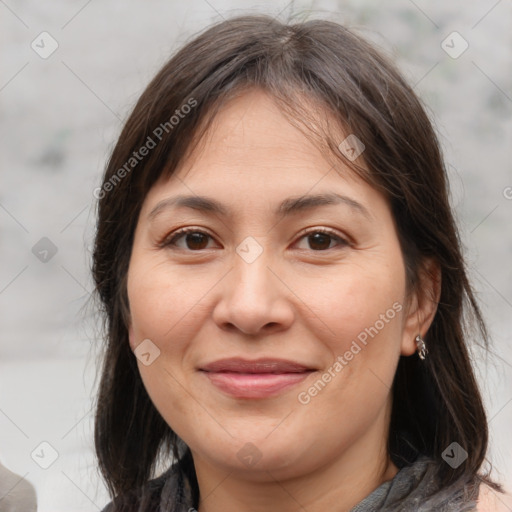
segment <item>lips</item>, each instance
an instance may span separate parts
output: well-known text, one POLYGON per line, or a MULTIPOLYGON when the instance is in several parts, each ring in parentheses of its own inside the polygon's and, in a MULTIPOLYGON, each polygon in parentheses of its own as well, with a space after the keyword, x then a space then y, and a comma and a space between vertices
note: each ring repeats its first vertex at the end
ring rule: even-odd
POLYGON ((274 396, 301 382, 309 376, 316 369, 294 361, 268 358, 255 360, 249 360, 241 358, 231 358, 216 361, 201 367, 200 371, 209 379, 210 383, 225 393, 235 398, 246 399, 265 398, 274 396))
POLYGON ((228 359, 224 359, 213 362, 201 368, 203 370, 209 372, 221 372, 266 374, 271 373, 296 373, 313 370, 313 369, 302 364, 291 361, 278 359, 260 359, 252 361, 240 358, 232 358, 228 359))

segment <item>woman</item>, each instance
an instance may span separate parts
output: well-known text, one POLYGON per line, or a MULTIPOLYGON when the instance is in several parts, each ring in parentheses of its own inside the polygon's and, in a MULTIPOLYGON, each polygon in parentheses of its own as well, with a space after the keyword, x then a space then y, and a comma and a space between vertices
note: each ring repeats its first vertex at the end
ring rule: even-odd
POLYGON ((114 500, 104 511, 263 511, 476 510, 480 488, 501 490, 483 470, 488 438, 486 417, 466 345, 478 335, 486 342, 486 330, 468 280, 448 197, 445 170, 435 133, 417 97, 391 64, 366 42, 338 24, 318 20, 289 26, 264 15, 230 19, 212 27, 184 46, 160 71, 141 96, 119 138, 96 196, 100 199, 93 273, 106 318, 106 350, 97 408, 95 438, 100 467, 114 500), (157 468, 168 468, 159 478, 152 478, 157 468))

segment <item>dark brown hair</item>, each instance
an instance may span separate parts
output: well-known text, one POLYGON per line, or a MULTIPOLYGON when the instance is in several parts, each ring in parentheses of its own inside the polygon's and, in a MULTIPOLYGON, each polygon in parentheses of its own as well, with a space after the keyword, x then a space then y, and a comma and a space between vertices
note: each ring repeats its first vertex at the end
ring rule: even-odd
MULTIPOLYGON (((206 130, 222 104, 252 86, 268 92, 291 120, 325 148, 331 158, 340 159, 389 199, 405 261, 409 291, 421 285, 420 277, 426 257, 435 259, 442 273, 441 293, 435 318, 425 338, 430 352, 424 362, 416 356, 400 358, 393 388, 393 402, 388 449, 397 464, 409 461, 404 445, 435 460, 438 483, 444 488, 456 481, 476 482, 486 455, 488 436, 486 416, 466 345, 470 339, 487 341, 486 329, 466 274, 459 237, 450 206, 446 173, 436 134, 418 98, 390 62, 362 38, 337 23, 315 20, 287 25, 267 16, 246 16, 226 20, 208 29, 180 49, 163 67, 142 94, 126 123, 110 158, 99 193, 98 218, 94 252, 93 273, 105 320, 105 351, 95 419, 95 444, 100 468, 113 497, 143 486, 153 475, 159 456, 171 463, 171 454, 178 458, 178 438, 153 405, 143 385, 134 356, 129 347, 127 327, 129 316, 126 281, 135 227, 144 197, 159 178, 170 176, 206 130), (319 128, 317 112, 323 112, 348 133, 354 134, 365 144, 364 159, 366 170, 344 156, 337 148, 341 141, 325 126, 319 128), (442 458, 443 451, 455 440, 469 453, 465 462, 453 470, 442 458), (149 142, 149 138, 156 144, 145 157, 130 161, 134 153, 149 142)), ((195 474, 189 452, 185 447, 184 469, 193 480, 195 474)))

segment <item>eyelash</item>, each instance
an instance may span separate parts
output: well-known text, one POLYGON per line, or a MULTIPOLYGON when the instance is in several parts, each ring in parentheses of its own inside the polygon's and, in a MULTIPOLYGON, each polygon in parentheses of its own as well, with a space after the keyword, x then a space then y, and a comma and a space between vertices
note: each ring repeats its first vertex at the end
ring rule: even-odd
MULTIPOLYGON (((176 241, 181 237, 189 233, 200 233, 209 237, 213 238, 210 234, 199 229, 191 227, 187 227, 178 230, 165 238, 159 245, 160 248, 169 247, 173 248, 176 244, 176 241)), ((300 240, 312 234, 321 233, 329 236, 338 242, 341 247, 352 246, 351 242, 341 237, 333 230, 325 228, 316 228, 301 234, 298 240, 300 240)), ((203 252, 205 249, 196 250, 182 249, 188 252, 203 252)), ((311 251, 318 252, 325 252, 334 248, 329 248, 324 250, 316 250, 310 249, 311 251)))

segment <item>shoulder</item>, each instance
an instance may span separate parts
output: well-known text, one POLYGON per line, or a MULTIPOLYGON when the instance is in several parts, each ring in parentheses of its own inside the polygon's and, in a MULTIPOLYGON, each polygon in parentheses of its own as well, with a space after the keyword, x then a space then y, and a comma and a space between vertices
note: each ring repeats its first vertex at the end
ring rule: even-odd
POLYGON ((480 487, 477 509, 478 512, 508 512, 512 510, 512 494, 509 492, 501 493, 493 489, 486 484, 482 484, 480 487))
POLYGON ((35 489, 32 484, 23 477, 9 470, 0 463, 0 502, 0 510, 22 510, 25 512, 35 512, 37 507, 36 503, 37 501, 35 489))

